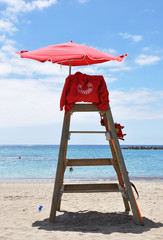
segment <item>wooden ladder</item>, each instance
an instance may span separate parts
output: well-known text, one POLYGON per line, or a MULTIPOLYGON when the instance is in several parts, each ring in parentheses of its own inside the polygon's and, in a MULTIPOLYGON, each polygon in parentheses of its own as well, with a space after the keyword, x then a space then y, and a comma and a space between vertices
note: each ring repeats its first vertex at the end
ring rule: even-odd
POLYGON ((56 211, 60 209, 61 202, 61 198, 63 193, 96 192, 121 192, 126 212, 129 211, 131 206, 134 218, 134 222, 138 225, 143 225, 141 215, 135 198, 133 193, 128 175, 120 146, 111 112, 110 105, 106 111, 102 111, 92 104, 75 104, 73 107, 64 117, 60 147, 55 181, 51 209, 50 217, 49 221, 55 223, 56 211), (66 156, 69 137, 71 133, 105 133, 106 137, 109 142, 112 154, 112 158, 92 159, 67 159, 66 156), (63 184, 64 177, 64 173, 67 166, 96 166, 98 165, 113 165, 116 172, 119 184, 115 183, 107 183, 75 184, 63 184), (103 117, 106 131, 69 131, 70 125, 70 120, 72 112, 99 112, 103 117))

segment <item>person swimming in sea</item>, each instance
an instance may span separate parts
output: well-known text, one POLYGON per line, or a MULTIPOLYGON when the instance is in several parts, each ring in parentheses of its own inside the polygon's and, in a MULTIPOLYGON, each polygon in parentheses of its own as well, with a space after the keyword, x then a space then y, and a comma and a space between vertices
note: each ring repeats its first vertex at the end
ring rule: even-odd
POLYGON ((69 168, 69 171, 73 171, 73 169, 71 165, 69 168))

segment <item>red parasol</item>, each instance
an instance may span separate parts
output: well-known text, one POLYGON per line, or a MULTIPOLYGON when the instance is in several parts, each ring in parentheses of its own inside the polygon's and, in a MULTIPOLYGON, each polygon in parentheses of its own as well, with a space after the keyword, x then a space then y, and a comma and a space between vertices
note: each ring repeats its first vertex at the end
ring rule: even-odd
POLYGON ((22 51, 20 52, 21 58, 28 58, 40 61, 41 62, 51 61, 53 63, 57 63, 62 65, 66 65, 70 66, 70 72, 68 73, 71 73, 71 66, 75 66, 88 65, 106 62, 106 61, 115 60, 122 63, 123 59, 127 56, 127 54, 119 56, 115 56, 95 49, 87 46, 75 43, 71 41, 66 43, 49 46, 32 51, 22 51))

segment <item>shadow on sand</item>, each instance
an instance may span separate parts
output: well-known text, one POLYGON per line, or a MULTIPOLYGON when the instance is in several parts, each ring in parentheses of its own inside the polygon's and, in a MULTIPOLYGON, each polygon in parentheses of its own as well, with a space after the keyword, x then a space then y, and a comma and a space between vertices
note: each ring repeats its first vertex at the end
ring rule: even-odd
POLYGON ((45 219, 41 221, 37 221, 32 224, 33 227, 37 227, 39 229, 50 231, 70 231, 81 232, 86 233, 86 232, 90 233, 95 232, 106 234, 110 234, 115 232, 124 233, 128 233, 141 234, 141 233, 149 231, 150 229, 159 228, 163 226, 163 224, 159 222, 155 222, 147 218, 143 217, 143 220, 144 226, 138 226, 134 224, 132 216, 125 213, 103 213, 95 211, 84 211, 74 212, 60 211, 61 215, 56 216, 56 220, 55 224, 49 222, 49 219, 45 219))

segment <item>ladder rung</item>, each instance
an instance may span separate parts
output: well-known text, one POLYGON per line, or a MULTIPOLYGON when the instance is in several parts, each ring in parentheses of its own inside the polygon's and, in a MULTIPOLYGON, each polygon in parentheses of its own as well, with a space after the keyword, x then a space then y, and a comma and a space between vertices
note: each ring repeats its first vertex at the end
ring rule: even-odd
POLYGON ((120 190, 118 186, 119 185, 115 183, 105 184, 101 183, 103 184, 64 184, 61 189, 60 192, 65 193, 71 193, 94 192, 121 192, 124 190, 120 190))
POLYGON ((106 133, 106 131, 69 131, 69 133, 106 133))
POLYGON ((67 165, 68 166, 91 166, 106 165, 112 165, 112 159, 110 158, 95 158, 93 159, 66 159, 67 165))

